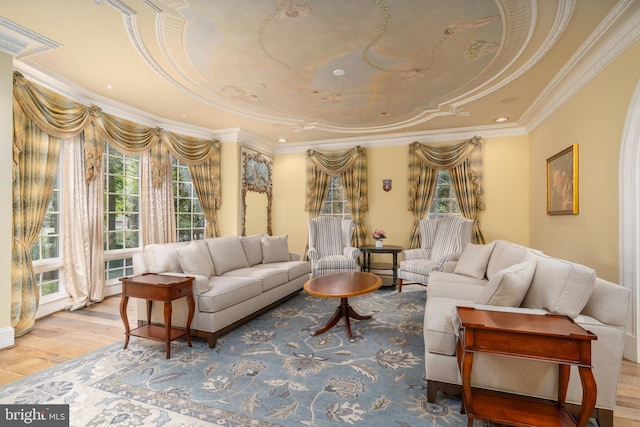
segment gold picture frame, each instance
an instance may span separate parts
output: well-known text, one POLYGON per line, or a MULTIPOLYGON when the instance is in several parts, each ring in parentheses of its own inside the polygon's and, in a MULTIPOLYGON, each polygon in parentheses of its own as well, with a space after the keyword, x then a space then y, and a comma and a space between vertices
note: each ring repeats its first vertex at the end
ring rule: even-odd
POLYGON ((579 211, 578 186, 578 144, 574 144, 565 149, 546 160, 547 203, 547 215, 577 215, 579 211))

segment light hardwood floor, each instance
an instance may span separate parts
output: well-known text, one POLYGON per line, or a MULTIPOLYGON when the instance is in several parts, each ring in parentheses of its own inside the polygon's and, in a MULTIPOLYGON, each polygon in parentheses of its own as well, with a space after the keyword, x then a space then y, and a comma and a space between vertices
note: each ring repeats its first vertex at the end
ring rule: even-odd
MULTIPOLYGON (((119 313, 119 296, 107 297, 103 302, 74 312, 59 312, 37 321, 36 325, 31 332, 17 339, 14 347, 0 350, 0 385, 6 384, 81 355, 122 340, 124 328, 119 313)), ((614 413, 614 427, 640 426, 640 365, 624 359, 622 366, 616 409, 614 413)), ((135 304, 129 304, 128 311, 129 320, 132 326, 136 323, 135 304)))

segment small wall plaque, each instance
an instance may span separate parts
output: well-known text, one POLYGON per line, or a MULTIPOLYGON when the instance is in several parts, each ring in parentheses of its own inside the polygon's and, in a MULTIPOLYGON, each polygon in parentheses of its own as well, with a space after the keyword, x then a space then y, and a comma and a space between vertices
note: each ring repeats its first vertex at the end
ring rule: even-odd
POLYGON ((383 182, 383 189, 385 192, 389 192, 391 190, 392 186, 392 180, 390 179, 384 179, 383 182))

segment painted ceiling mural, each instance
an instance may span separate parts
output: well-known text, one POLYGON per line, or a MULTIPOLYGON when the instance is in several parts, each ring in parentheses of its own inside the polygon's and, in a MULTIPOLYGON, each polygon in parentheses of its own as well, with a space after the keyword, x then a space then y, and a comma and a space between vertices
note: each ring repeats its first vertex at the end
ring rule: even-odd
POLYGON ((163 12, 156 43, 164 47, 163 54, 170 67, 182 77, 178 80, 184 89, 227 109, 251 117, 290 124, 301 128, 321 128, 327 130, 398 128, 445 114, 465 115, 464 108, 450 106, 455 102, 476 96, 479 90, 490 91, 497 77, 516 60, 528 41, 532 15, 530 2, 525 0, 264 0, 234 0, 231 8, 228 0, 197 0, 181 1, 159 0, 155 3, 163 12))

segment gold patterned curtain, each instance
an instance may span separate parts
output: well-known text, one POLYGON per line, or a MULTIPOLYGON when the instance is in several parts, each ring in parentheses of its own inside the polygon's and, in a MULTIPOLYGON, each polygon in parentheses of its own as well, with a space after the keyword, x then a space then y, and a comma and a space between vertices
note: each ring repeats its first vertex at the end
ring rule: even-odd
POLYGON ((195 190, 206 220, 205 232, 204 234, 205 238, 214 237, 219 235, 219 228, 217 218, 217 211, 221 205, 219 176, 220 174, 220 157, 219 154, 216 158, 210 158, 207 162, 196 165, 189 166, 189 170, 195 190))
POLYGON ((410 237, 410 243, 409 248, 417 248, 421 247, 419 227, 419 221, 427 216, 431 204, 434 196, 437 184, 438 170, 433 168, 423 167, 421 162, 417 155, 412 155, 414 145, 410 146, 409 165, 410 174, 409 197, 409 210, 412 211, 414 223, 410 237))
POLYGON ((351 212, 354 228, 352 240, 353 247, 357 247, 365 243, 367 232, 364 220, 364 214, 368 209, 367 161, 365 147, 357 146, 349 150, 329 152, 321 152, 314 150, 307 150, 307 191, 305 208, 310 214, 310 218, 318 217, 323 204, 329 177, 333 175, 341 175, 351 212))
MULTIPOLYGON (((201 203, 207 219, 211 224, 208 229, 214 234, 217 227, 217 210, 221 205, 220 186, 220 145, 218 140, 189 137, 142 125, 104 113, 97 106, 85 106, 26 80, 20 72, 14 72, 14 157, 13 161, 14 201, 21 196, 19 185, 29 184, 31 193, 39 192, 44 199, 40 202, 46 207, 50 196, 46 190, 46 180, 33 180, 21 166, 25 154, 39 150, 54 150, 49 146, 61 145, 59 139, 75 137, 84 131, 85 176, 86 182, 90 183, 99 178, 105 141, 123 153, 136 154, 151 150, 151 171, 153 186, 159 188, 165 180, 171 179, 168 166, 173 155, 190 166, 203 169, 194 180, 198 197, 202 197, 201 203), (25 131, 37 127, 41 132, 25 131), (25 151, 32 143, 35 148, 25 151)), ((23 288, 34 287, 33 280, 23 273, 32 271, 31 259, 27 256, 14 254, 14 286, 12 290, 12 311, 19 317, 12 316, 12 324, 23 317, 30 320, 23 322, 27 326, 16 329, 16 334, 28 332, 34 321, 37 308, 37 294, 23 292, 23 288)), ((21 245, 27 245, 22 232, 17 242, 21 245)), ((40 217, 40 223, 29 224, 39 231, 42 221, 40 217)), ((13 213, 21 221, 21 212, 13 213)))
POLYGON ((14 99, 14 129, 13 160, 14 164, 12 190, 13 194, 13 229, 12 252, 11 323, 17 337, 27 333, 34 326, 39 294, 31 257, 31 249, 41 231, 42 224, 56 181, 61 144, 59 139, 49 135, 36 126, 34 122, 28 118, 14 99))
POLYGON ((419 226, 419 221, 426 216, 436 189, 437 174, 438 170, 448 170, 451 176, 458 203, 463 216, 475 220, 472 240, 477 243, 484 243, 484 239, 479 226, 479 215, 484 206, 481 173, 482 168, 481 147, 481 137, 474 137, 468 140, 454 144, 424 145, 416 141, 410 144, 409 153, 409 182, 408 209, 414 213, 414 224, 411 235, 410 248, 420 247, 419 226))

